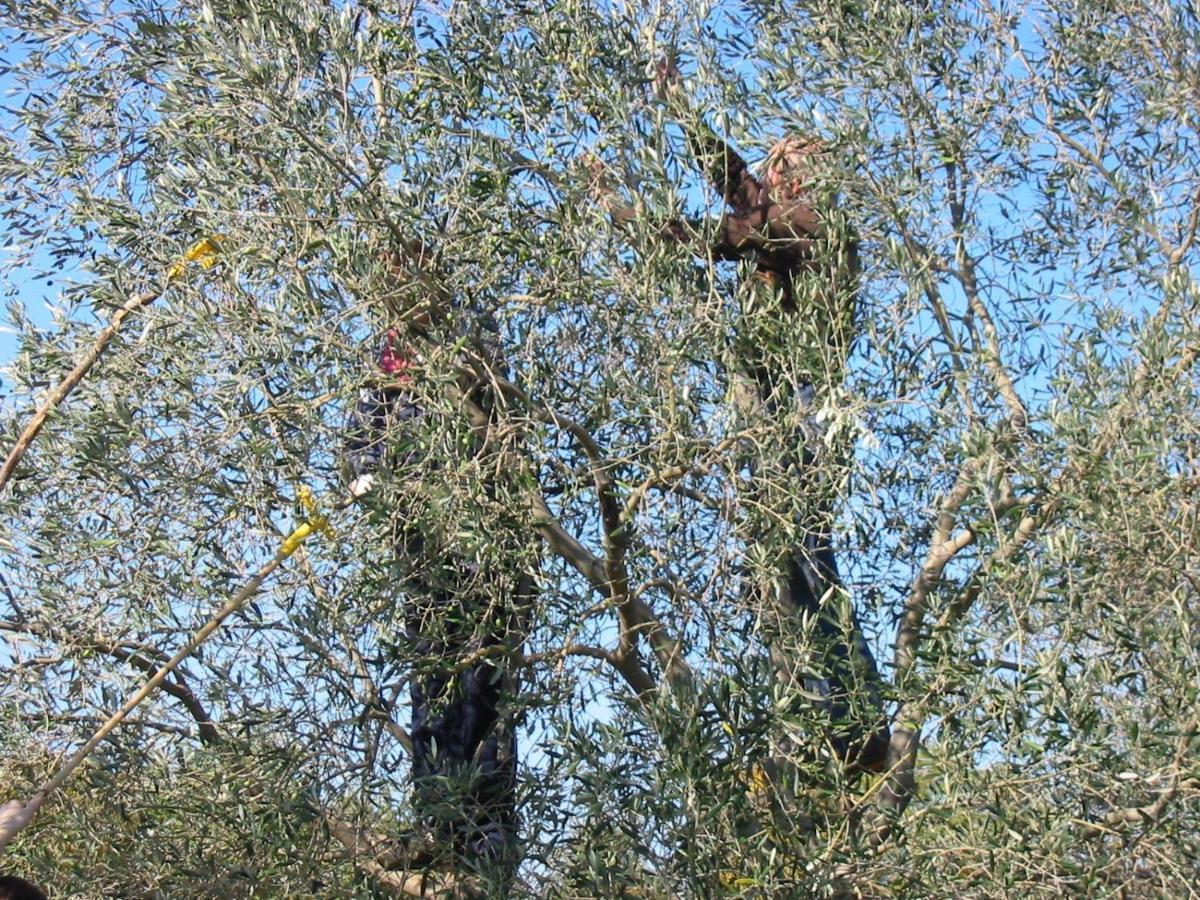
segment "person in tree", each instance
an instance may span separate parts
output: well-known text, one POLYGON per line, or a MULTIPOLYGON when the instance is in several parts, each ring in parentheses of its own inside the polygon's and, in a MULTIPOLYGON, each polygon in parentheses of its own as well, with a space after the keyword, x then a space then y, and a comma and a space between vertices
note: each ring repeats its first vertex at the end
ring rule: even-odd
MULTIPOLYGON (((442 544, 431 544, 423 532, 421 511, 407 508, 383 510, 396 534, 398 580, 406 594, 406 641, 416 665, 410 676, 413 799, 425 834, 413 837, 401 853, 407 867, 422 868, 456 859, 475 866, 504 866, 510 873, 516 862, 518 821, 515 800, 517 747, 514 724, 503 708, 516 692, 501 652, 461 668, 462 659, 491 647, 519 642, 514 616, 522 598, 531 588, 529 578, 519 579, 513 597, 496 596, 504 579, 484 571, 442 544)), ((406 330, 388 329, 377 353, 378 374, 363 387, 346 423, 344 459, 351 473, 350 492, 358 498, 379 491, 389 473, 402 498, 396 506, 405 506, 403 482, 421 467, 418 432, 423 413, 412 384, 415 349, 427 336, 431 316, 427 309, 407 320, 406 330)), ((391 257, 392 277, 402 277, 398 258, 391 257)))
MULTIPOLYGON (((859 267, 856 238, 830 196, 820 196, 814 175, 825 149, 818 140, 792 136, 775 143, 756 176, 741 155, 692 111, 675 64, 665 60, 657 66, 656 97, 683 128, 693 157, 728 208, 717 222, 675 220, 656 226, 661 237, 689 245, 703 255, 741 263, 740 311, 730 367, 733 401, 743 425, 771 419, 785 422, 792 439, 780 454, 754 447, 746 449, 751 507, 773 509, 801 498, 808 509, 795 521, 801 538, 789 552, 776 557, 771 572, 756 588, 771 617, 768 639, 775 675, 790 696, 818 697, 834 725, 827 744, 848 771, 883 769, 890 735, 882 700, 883 681, 839 575, 831 538, 835 488, 817 472, 824 442, 814 415, 816 402, 840 381, 854 333, 854 311, 859 267), (812 623, 816 656, 805 659, 794 652, 805 623, 812 623)), ((632 222, 638 214, 612 191, 603 188, 600 202, 616 223, 632 222)), ((767 529, 751 526, 747 544, 761 540, 767 529)), ((593 174, 601 181, 600 164, 593 161, 593 174)))

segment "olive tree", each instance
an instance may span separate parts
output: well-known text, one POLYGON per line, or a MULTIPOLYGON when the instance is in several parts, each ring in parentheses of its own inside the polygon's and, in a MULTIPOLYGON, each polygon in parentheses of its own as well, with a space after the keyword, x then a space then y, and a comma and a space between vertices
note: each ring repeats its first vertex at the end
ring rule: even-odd
POLYGON ((98 3, 5 3, 3 194, 8 292, 43 291, 55 314, 47 325, 9 304, 18 344, 0 399, 5 471, 0 489, 0 800, 28 800, 155 671, 162 684, 86 755, 3 852, 3 864, 65 896, 487 895, 604 896, 1183 895, 1200 875, 1197 539, 1196 229, 1200 220, 1200 20, 1185 4, 1137 3, 596 2, 445 4, 244 0, 98 3), (405 635, 406 572, 447 561, 470 566, 499 597, 531 573, 537 585, 503 654, 520 731, 523 862, 511 886, 468 869, 441 881, 395 867, 390 842, 420 817, 409 785, 408 682, 423 663, 405 635), (853 341, 822 344, 807 316, 747 306, 750 263, 726 263, 704 249, 721 217, 684 135, 704 121, 753 161, 792 134, 822 142, 808 190, 853 233, 861 263, 853 290, 853 341), (811 621, 781 639, 757 584, 816 504, 829 504, 844 590, 883 669, 890 738, 884 772, 853 772, 829 754, 830 714, 819 699, 772 676, 773 656, 815 665, 811 621), (343 420, 372 369, 377 334, 437 311, 413 339, 420 424, 405 434, 409 461, 358 503, 346 502, 343 420), (818 353, 832 374, 813 404, 750 417, 738 411, 734 373, 748 340, 784 374, 818 353), (677 59, 690 122, 655 100, 656 66, 677 59), (288 556, 280 545, 314 513, 306 489, 330 524, 288 556), (404 559, 398 528, 425 535, 422 559, 404 559), (789 470, 801 431, 822 448, 789 470), (191 639, 221 609, 221 627, 191 639))

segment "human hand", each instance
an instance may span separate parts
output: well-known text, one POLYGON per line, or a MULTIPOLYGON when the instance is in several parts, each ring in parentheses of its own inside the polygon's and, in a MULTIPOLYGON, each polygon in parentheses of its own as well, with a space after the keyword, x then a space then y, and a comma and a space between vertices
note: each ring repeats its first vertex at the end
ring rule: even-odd
POLYGON ((661 102, 668 102, 681 95, 682 83, 682 78, 674 58, 674 53, 662 57, 656 64, 655 73, 654 94, 656 99, 661 102))
POLYGON ((635 211, 621 198, 616 180, 608 166, 600 157, 589 151, 584 153, 581 158, 583 168, 587 175, 589 192, 592 198, 602 210, 619 223, 634 219, 635 211))
POLYGON ((359 476, 353 480, 349 486, 349 491, 354 498, 360 498, 370 491, 373 487, 374 483, 374 476, 369 473, 359 476))
POLYGON ((15 835, 30 824, 36 811, 32 806, 28 806, 18 800, 12 800, 0 807, 0 848, 4 847, 15 835))

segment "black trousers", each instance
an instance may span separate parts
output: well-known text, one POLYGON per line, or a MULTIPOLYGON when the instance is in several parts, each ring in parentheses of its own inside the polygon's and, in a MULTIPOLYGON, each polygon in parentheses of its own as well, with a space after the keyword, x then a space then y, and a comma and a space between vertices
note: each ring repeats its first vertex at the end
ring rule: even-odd
POLYGON ((793 613, 802 613, 815 622, 816 641, 821 652, 822 677, 808 680, 807 689, 823 697, 823 704, 834 724, 830 740, 836 755, 855 768, 879 771, 884 766, 890 733, 883 709, 881 693, 882 681, 876 662, 865 639, 857 613, 848 602, 843 609, 830 594, 842 588, 829 535, 807 530, 800 545, 791 555, 787 580, 787 594, 793 613), (856 709, 852 709, 851 698, 857 699, 856 709))
MULTIPOLYGON (((486 657, 466 666, 461 661, 477 652, 501 645, 508 636, 515 604, 506 601, 527 599, 523 580, 512 598, 502 597, 498 579, 485 577, 467 561, 442 553, 431 553, 423 534, 407 524, 397 527, 396 548, 406 562, 406 641, 414 664, 410 679, 414 801, 422 827, 429 829, 440 848, 470 862, 516 862, 518 822, 515 802, 516 740, 513 722, 502 714, 502 700, 516 693, 512 680, 505 672, 503 656, 486 657)), ((390 455, 398 468, 412 467, 418 460, 415 449, 404 450, 404 429, 419 420, 423 412, 408 393, 395 387, 368 387, 362 391, 346 425, 346 461, 355 476, 378 471, 390 455)))
POLYGON ((411 598, 406 610, 408 643, 415 656, 411 683, 414 799, 423 825, 469 860, 496 861, 514 857, 519 823, 515 805, 516 737, 513 724, 502 716, 502 700, 511 687, 500 657, 487 658, 466 666, 461 662, 472 654, 501 644, 504 629, 489 606, 436 590, 411 598))
MULTIPOLYGON (((794 482, 798 495, 810 497, 819 510, 808 522, 797 522, 802 537, 788 556, 785 570, 781 572, 781 620, 807 619, 813 623, 818 673, 803 678, 806 693, 818 696, 834 727, 828 738, 836 755, 852 769, 882 770, 890 737, 882 696, 883 679, 864 636, 857 613, 844 595, 829 531, 833 517, 833 501, 819 481, 813 481, 823 429, 812 414, 816 393, 813 384, 777 382, 766 367, 748 367, 740 374, 735 396, 746 421, 787 415, 800 419, 778 463, 794 482)), ((781 654, 777 666, 790 680, 795 672, 781 654)), ((757 478, 760 461, 750 456, 751 478, 757 478)))

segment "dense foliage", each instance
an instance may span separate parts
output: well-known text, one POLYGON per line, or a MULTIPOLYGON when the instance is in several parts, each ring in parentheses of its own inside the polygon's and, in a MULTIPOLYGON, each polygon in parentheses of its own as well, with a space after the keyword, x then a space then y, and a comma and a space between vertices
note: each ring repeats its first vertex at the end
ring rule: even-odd
POLYGON ((414 819, 407 777, 407 677, 420 663, 406 642, 396 528, 421 528, 431 558, 471 561, 499 596, 524 572, 538 577, 524 645, 509 661, 521 684, 522 896, 1182 896, 1200 880, 1200 665, 1196 232, 1200 211, 1200 22, 1186 4, 1092 0, 944 3, 537 0, 404 5, 308 0, 57 2, 6 3, 0 184, 10 293, 39 276, 57 317, 45 327, 9 306, 20 344, 0 400, 0 445, 7 454, 44 392, 74 365, 115 310, 146 290, 162 294, 137 311, 33 444, 0 497, 0 800, 23 798, 269 557, 301 518, 301 485, 331 509, 344 494, 342 423, 371 367, 378 332, 435 302, 444 314, 420 348, 415 465, 333 519, 334 536, 312 538, 106 742, 5 851, 3 864, 64 896, 373 896, 401 890, 374 861, 331 836, 331 821, 386 837, 414 819), (652 98, 655 61, 676 50, 693 110, 754 160, 784 134, 817 135, 830 149, 814 178, 860 238, 857 337, 817 409, 829 452, 818 457, 820 488, 836 498, 839 564, 888 681, 892 770, 851 778, 827 760, 820 709, 778 694, 762 641, 766 614, 744 587, 790 540, 812 497, 781 474, 758 504, 741 487, 746 445, 770 462, 810 412, 747 423, 731 412, 730 361, 751 333, 785 371, 814 352, 811 327, 747 308, 738 269, 661 238, 664 219, 718 215, 676 124, 652 98), (784 730, 796 769, 787 789, 762 788, 762 758, 784 730), (169 280, 166 272, 199 238, 220 235, 220 262, 169 280), (465 370, 490 372, 496 409, 482 425, 460 387, 465 370), (598 200, 598 180, 637 213, 622 224, 598 200), (398 272, 380 258, 406 247, 398 272))

